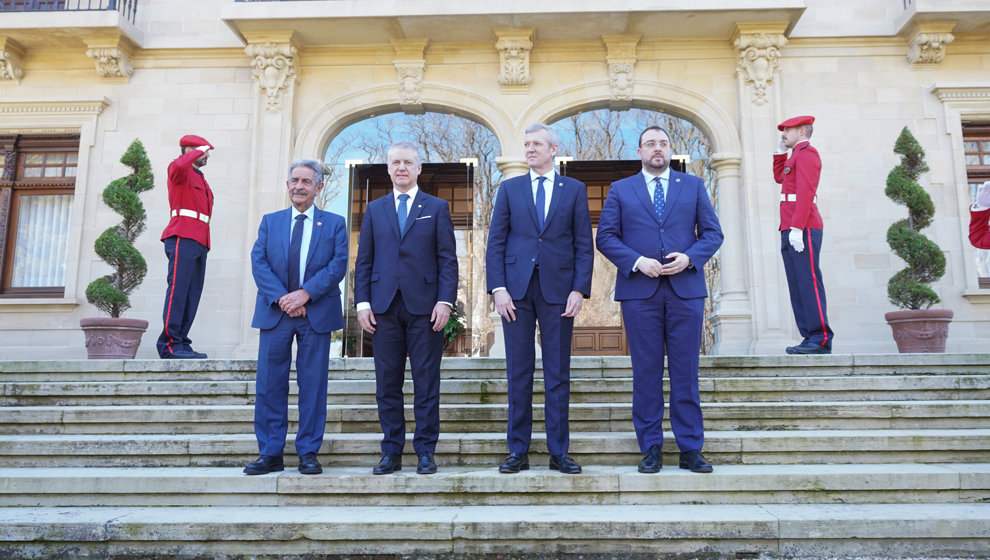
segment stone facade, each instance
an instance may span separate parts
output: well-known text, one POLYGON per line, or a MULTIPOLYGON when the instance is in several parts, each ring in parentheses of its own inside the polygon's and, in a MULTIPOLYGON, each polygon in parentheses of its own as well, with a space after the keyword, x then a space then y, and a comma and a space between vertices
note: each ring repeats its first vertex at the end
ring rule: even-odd
POLYGON ((719 354, 779 353, 796 339, 779 252, 777 205, 779 189, 771 177, 771 155, 777 143, 776 123, 791 115, 812 114, 817 117, 813 141, 825 160, 818 204, 826 224, 822 266, 838 353, 895 352, 895 345, 882 314, 893 309, 886 299, 886 279, 903 266, 885 244, 886 227, 907 213, 883 196, 886 174, 897 162, 892 145, 902 126, 909 126, 926 151, 931 171, 922 180, 937 205, 935 225, 925 232, 947 253, 949 271, 934 287, 954 314, 948 351, 982 351, 990 334, 990 290, 979 290, 975 251, 967 241, 969 199, 960 122, 990 119, 990 8, 964 0, 913 0, 837 0, 741 1, 723 11, 645 12, 624 2, 545 2, 538 7, 479 10, 451 0, 386 3, 397 12, 384 17, 378 1, 236 2, 228 0, 140 0, 134 24, 114 12, 6 13, 0 20, 0 133, 76 132, 81 138, 64 298, 0 298, 0 359, 83 358, 80 318, 96 314, 83 295, 89 281, 109 270, 92 252, 93 240, 117 218, 98 196, 107 183, 126 172, 118 159, 132 139, 141 138, 155 167, 157 188, 143 195, 150 222, 137 247, 148 257, 149 272, 126 315, 152 323, 138 356, 154 357, 153 339, 160 327, 166 262, 158 237, 169 217, 164 169, 178 153, 177 139, 188 132, 202 135, 217 147, 205 171, 216 196, 206 288, 192 335, 198 349, 218 358, 255 356, 258 332, 249 328, 255 292, 248 259, 261 214, 286 207, 283 175, 294 157, 320 157, 343 127, 370 116, 395 111, 444 111, 462 115, 489 126, 504 147, 499 163, 509 176, 523 171, 521 139, 526 125, 593 109, 642 107, 690 119, 710 137, 719 184, 721 221, 727 237, 722 250, 722 290, 715 302, 719 354))

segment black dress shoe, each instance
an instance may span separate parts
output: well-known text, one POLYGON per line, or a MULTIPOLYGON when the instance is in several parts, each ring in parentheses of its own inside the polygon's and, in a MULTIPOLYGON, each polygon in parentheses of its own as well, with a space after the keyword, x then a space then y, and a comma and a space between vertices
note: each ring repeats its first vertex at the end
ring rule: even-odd
POLYGON ((208 358, 207 354, 195 351, 195 350, 190 349, 189 352, 190 353, 194 356, 194 359, 206 359, 208 358))
POLYGON ((711 464, 708 463, 699 450, 693 450, 680 453, 679 467, 682 469, 686 469, 696 473, 709 473, 713 472, 713 468, 711 464))
POLYGON ((274 472, 279 472, 284 470, 283 460, 282 456, 269 456, 261 455, 257 460, 249 464, 244 468, 243 473, 250 475, 259 475, 274 472))
POLYGON ((503 463, 499 468, 499 472, 508 474, 517 473, 523 470, 529 470, 530 467, 527 453, 510 453, 503 463))
POLYGON ((556 470, 565 474, 576 474, 581 473, 582 469, 571 457, 565 454, 552 456, 550 457, 549 466, 550 470, 556 470))
POLYGON ((319 462, 318 462, 316 453, 307 453, 300 458, 298 469, 301 474, 309 475, 322 473, 323 469, 319 462))
POLYGON ((643 473, 656 473, 660 471, 662 467, 661 450, 661 446, 655 444, 649 448, 645 454, 643 459, 638 466, 638 472, 643 473))
POLYGON ((196 352, 189 350, 178 350, 170 354, 163 356, 163 359, 205 359, 207 355, 196 352))
POLYGON ((373 469, 373 474, 380 475, 389 474, 402 469, 400 454, 395 454, 383 453, 380 461, 373 469))
POLYGON ((419 459, 416 471, 419 474, 433 474, 437 472, 437 466, 433 458, 433 453, 429 452, 424 452, 419 455, 419 459))
POLYGON ((790 354, 802 355, 823 354, 831 354, 831 349, 827 347, 809 342, 809 343, 787 348, 787 352, 790 354))

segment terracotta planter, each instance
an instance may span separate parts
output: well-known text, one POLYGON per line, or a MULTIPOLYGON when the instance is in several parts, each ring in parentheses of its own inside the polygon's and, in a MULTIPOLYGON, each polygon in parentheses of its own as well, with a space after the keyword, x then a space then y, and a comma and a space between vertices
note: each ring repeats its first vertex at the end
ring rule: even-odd
POLYGON ((80 320, 80 325, 84 332, 87 351, 89 359, 133 359, 141 342, 141 338, 149 324, 147 320, 122 318, 98 317, 96 318, 84 318, 80 320))
POLYGON ((892 329, 894 338, 900 353, 944 353, 948 334, 948 328, 953 316, 953 311, 941 309, 927 309, 925 310, 905 310, 886 313, 885 318, 892 329))

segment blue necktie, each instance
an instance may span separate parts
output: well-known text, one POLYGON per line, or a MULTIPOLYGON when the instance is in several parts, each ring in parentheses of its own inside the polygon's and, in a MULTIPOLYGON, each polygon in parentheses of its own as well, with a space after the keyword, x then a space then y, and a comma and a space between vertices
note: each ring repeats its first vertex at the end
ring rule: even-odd
POLYGON ((659 220, 662 219, 665 206, 665 199, 660 176, 655 179, 655 185, 653 201, 654 208, 659 220))
POLYGON ((292 229, 289 251, 288 262, 288 288, 289 292, 294 292, 300 288, 300 274, 301 248, 303 236, 303 224, 307 216, 304 214, 299 214, 295 219, 296 223, 292 229))
POLYGON ((538 177, 538 185, 535 200, 539 228, 542 233, 545 221, 545 200, 546 198, 545 189, 543 185, 546 177, 538 177))
POLYGON ((401 194, 398 196, 399 204, 397 212, 400 235, 404 235, 408 212, 407 202, 410 197, 408 194, 401 194))

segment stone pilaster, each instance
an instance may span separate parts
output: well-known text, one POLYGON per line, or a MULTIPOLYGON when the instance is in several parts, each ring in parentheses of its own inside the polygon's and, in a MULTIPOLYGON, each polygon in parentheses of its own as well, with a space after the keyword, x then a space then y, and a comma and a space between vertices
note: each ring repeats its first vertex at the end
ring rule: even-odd
POLYGON ((420 113, 424 112, 422 101, 422 88, 426 64, 425 59, 425 50, 428 43, 428 39, 397 39, 390 41, 396 54, 393 63, 396 69, 398 82, 397 86, 400 106, 405 113, 420 113))
POLYGON ((909 33, 909 45, 906 59, 913 64, 938 64, 944 60, 946 53, 946 45, 955 40, 951 32, 956 25, 956 21, 943 21, 941 22, 926 22, 916 24, 909 33))
POLYGON ((617 111, 626 110, 632 107, 634 80, 634 69, 637 58, 636 53, 636 48, 641 36, 637 35, 603 35, 602 40, 606 47, 606 58, 610 88, 610 108, 617 111))
POLYGON ((295 65, 297 53, 297 47, 290 41, 280 42, 267 41, 255 43, 249 43, 245 49, 245 53, 252 58, 252 76, 255 83, 264 94, 266 99, 266 110, 273 112, 280 112, 283 107, 283 96, 293 88, 296 80, 296 74, 295 65))
POLYGON ((757 105, 767 104, 767 87, 774 82, 779 71, 780 57, 780 49, 788 42, 782 31, 768 30, 766 26, 738 25, 733 34, 733 45, 739 52, 736 71, 736 75, 742 77, 746 85, 752 88, 751 102, 757 105))
POLYGON ((24 73, 23 65, 24 51, 23 47, 18 43, 12 39, 5 37, 0 37, 0 81, 15 81, 19 82, 24 73))
POLYGON ((527 92, 532 81, 530 70, 530 52, 533 46, 532 37, 534 28, 493 29, 497 38, 496 47, 499 51, 500 63, 499 83, 502 87, 503 92, 513 92, 522 93, 527 92))

